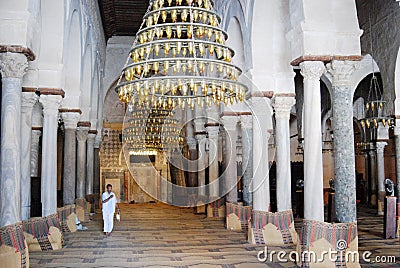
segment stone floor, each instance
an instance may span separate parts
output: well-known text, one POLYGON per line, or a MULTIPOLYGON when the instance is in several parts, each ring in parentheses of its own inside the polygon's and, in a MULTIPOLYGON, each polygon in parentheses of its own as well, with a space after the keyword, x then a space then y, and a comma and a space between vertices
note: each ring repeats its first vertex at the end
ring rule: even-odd
MULTIPOLYGON (((177 208, 159 204, 121 205, 122 221, 115 224, 113 236, 105 239, 101 231, 102 223, 100 214, 96 215, 93 221, 86 224, 89 230, 65 235, 65 248, 59 251, 32 253, 30 257, 31 267, 190 267, 219 267, 226 268, 241 267, 245 268, 258 267, 297 267, 292 263, 260 263, 257 258, 257 253, 264 248, 247 244, 246 235, 242 232, 233 232, 225 230, 223 221, 206 219, 203 215, 194 215, 192 209, 177 208)), ((381 240, 382 218, 372 217, 371 211, 360 213, 360 251, 369 250, 373 253, 372 257, 379 254, 399 256, 400 248, 398 240, 381 240)), ((292 246, 287 248, 270 248, 269 250, 284 250, 288 252, 295 249, 292 246)), ((362 267, 385 267, 381 264, 366 264, 362 267)), ((396 264, 387 264, 386 267, 400 267, 398 258, 396 264)), ((299 222, 295 225, 300 226, 299 222)))

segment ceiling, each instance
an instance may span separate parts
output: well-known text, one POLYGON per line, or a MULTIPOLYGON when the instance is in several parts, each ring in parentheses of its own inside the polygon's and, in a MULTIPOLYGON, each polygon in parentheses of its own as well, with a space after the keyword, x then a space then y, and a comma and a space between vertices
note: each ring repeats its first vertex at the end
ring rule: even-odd
POLYGON ((149 4, 149 0, 98 0, 99 5, 102 19, 103 26, 106 38, 106 40, 115 35, 118 36, 134 36, 139 29, 142 22, 143 16, 147 10, 149 4))

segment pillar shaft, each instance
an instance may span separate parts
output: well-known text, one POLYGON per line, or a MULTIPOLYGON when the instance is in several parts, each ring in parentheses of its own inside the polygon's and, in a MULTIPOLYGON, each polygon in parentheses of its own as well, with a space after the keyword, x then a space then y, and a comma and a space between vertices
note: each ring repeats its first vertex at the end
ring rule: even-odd
MULTIPOLYGON (((395 149, 396 159, 395 157, 396 163, 396 176, 397 186, 396 184, 397 192, 396 190, 397 196, 397 202, 400 203, 400 127, 397 126, 400 125, 400 120, 396 120, 396 126, 394 130, 395 138, 395 149)), ((400 214, 400 210, 398 213, 400 214)))
POLYGON ((240 119, 241 123, 242 139, 242 174, 243 196, 244 206, 248 206, 252 205, 252 193, 251 184, 253 176, 253 166, 252 168, 253 156, 252 151, 253 145, 252 138, 253 140, 252 119, 252 115, 242 115, 240 119))
POLYGON ((88 134, 87 145, 87 168, 86 187, 86 194, 93 194, 94 172, 94 146, 96 135, 97 134, 91 133, 88 134))
POLYGON ((78 147, 77 156, 77 177, 76 194, 76 198, 79 199, 84 199, 85 197, 85 193, 86 171, 86 143, 88 135, 89 129, 88 127, 78 127, 77 132, 78 147))
POLYGON ((320 82, 320 78, 325 71, 325 67, 323 62, 311 62, 307 61, 300 64, 302 74, 304 78, 304 102, 303 107, 304 151, 304 218, 309 220, 324 221, 323 178, 322 150, 321 121, 321 103, 320 82))
POLYGON ((219 126, 208 126, 206 127, 208 134, 209 156, 209 182, 210 190, 209 194, 211 198, 219 197, 219 182, 218 177, 219 179, 218 146, 218 142, 219 126))
POLYGON ((376 144, 377 158, 378 178, 377 184, 378 188, 378 215, 382 215, 384 214, 383 209, 384 203, 384 199, 386 195, 385 187, 384 183, 385 179, 385 168, 384 153, 384 149, 387 144, 386 142, 377 142, 376 144))
POLYGON ((31 177, 38 177, 39 175, 39 148, 40 136, 42 135, 42 131, 40 130, 34 129, 36 130, 32 130, 31 135, 32 139, 31 144, 31 153, 30 157, 31 165, 31 177))
POLYGON ((355 62, 339 61, 333 61, 327 65, 329 73, 332 75, 332 87, 333 91, 332 102, 333 115, 334 147, 335 149, 334 154, 335 184, 336 194, 335 198, 336 212, 338 221, 343 223, 356 221, 356 193, 355 170, 354 136, 353 127, 353 93, 350 78, 355 69, 355 62))
POLYGON ((276 126, 275 130, 276 154, 277 176, 276 180, 277 202, 277 208, 278 212, 282 211, 291 210, 292 206, 291 201, 291 172, 290 149, 290 114, 291 108, 295 103, 294 97, 284 97, 276 96, 274 99, 274 103, 276 126))
POLYGON ((93 192, 97 194, 101 193, 100 192, 100 152, 101 136, 98 135, 95 142, 94 147, 94 175, 93 192))
POLYGON ((230 117, 224 117, 222 121, 223 121, 224 127, 226 133, 225 144, 225 154, 224 159, 225 161, 224 183, 224 193, 227 193, 226 201, 232 203, 237 203, 238 199, 237 186, 237 154, 236 150, 237 140, 237 127, 238 119, 235 115, 230 117))
POLYGON ((30 218, 31 196, 31 161, 30 157, 31 151, 31 135, 27 135, 27 133, 31 133, 32 127, 32 115, 33 107, 38 100, 38 96, 33 92, 22 92, 22 99, 21 130, 21 185, 22 185, 20 194, 21 196, 21 219, 24 220, 30 218))
POLYGON ((198 163, 197 167, 198 173, 197 171, 198 183, 199 191, 199 195, 205 195, 205 184, 206 180, 205 179, 206 159, 206 153, 205 149, 206 143, 206 135, 204 134, 198 134, 197 133, 196 138, 198 145, 198 159, 197 163, 198 163))
POLYGON ((377 161, 376 152, 375 150, 371 150, 367 153, 369 154, 370 162, 370 171, 371 169, 370 178, 369 184, 370 186, 370 205, 375 206, 377 205, 377 161))
POLYGON ((63 201, 64 205, 74 204, 75 200, 76 176, 76 132, 77 124, 80 118, 80 114, 75 112, 70 112, 68 113, 63 113, 62 116, 64 123, 65 131, 64 140, 65 138, 64 154, 63 177, 63 201))
POLYGON ((20 118, 21 114, 21 93, 22 89, 21 85, 23 76, 27 68, 27 59, 23 54, 9 53, 0 53, 0 69, 2 76, 2 91, 1 114, 1 148, 0 199, 0 227, 21 221, 21 202, 20 198, 21 182, 21 164, 20 160, 21 148, 21 142, 20 138, 21 124, 20 118))
POLYGON ((253 126, 253 182, 252 186, 253 196, 253 209, 259 211, 270 211, 270 191, 269 170, 270 169, 269 162, 269 141, 272 131, 268 125, 268 123, 271 119, 269 115, 266 113, 266 109, 270 107, 270 100, 266 98, 253 98, 252 102, 253 110, 253 118, 252 122, 253 126))
POLYGON ((43 106, 43 127, 42 150, 41 192, 42 212, 43 217, 53 214, 57 212, 57 140, 58 118, 58 110, 62 101, 62 96, 58 95, 41 95, 39 100, 43 106))

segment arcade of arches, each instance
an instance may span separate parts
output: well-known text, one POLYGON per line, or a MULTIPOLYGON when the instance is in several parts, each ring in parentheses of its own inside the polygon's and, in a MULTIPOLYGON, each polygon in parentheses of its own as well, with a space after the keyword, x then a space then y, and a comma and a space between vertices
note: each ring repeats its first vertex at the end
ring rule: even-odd
POLYGON ((399 267, 400 200, 400 8, 398 0, 150 0, 151 5, 191 5, 205 16, 210 5, 221 19, 219 27, 227 33, 226 45, 236 51, 231 62, 243 71, 238 80, 247 87, 244 102, 205 106, 193 103, 193 109, 176 108, 174 116, 180 129, 182 143, 175 149, 148 155, 143 151, 138 154, 127 151, 125 144, 125 127, 132 108, 119 100, 116 88, 136 35, 146 23, 142 20, 150 1, 130 0, 64 0, 0 0, 1 143, 0 180, 0 267, 144 267, 201 267, 296 267, 399 267), (107 184, 112 184, 121 208, 121 222, 115 222, 113 237, 103 239, 100 195, 107 184), (276 258, 261 260, 259 252, 264 246, 289 253, 334 251, 359 253, 359 258, 348 260, 339 256, 322 260, 302 259, 285 262, 276 258), (384 256, 387 263, 371 264, 361 255, 370 250, 370 261, 384 256))

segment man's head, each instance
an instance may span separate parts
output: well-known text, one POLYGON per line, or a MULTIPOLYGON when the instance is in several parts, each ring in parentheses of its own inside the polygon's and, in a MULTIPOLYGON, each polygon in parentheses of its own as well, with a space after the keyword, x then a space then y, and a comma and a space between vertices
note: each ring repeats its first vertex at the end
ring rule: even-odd
POLYGON ((106 188, 108 193, 111 193, 112 189, 112 185, 111 184, 107 184, 106 188))

